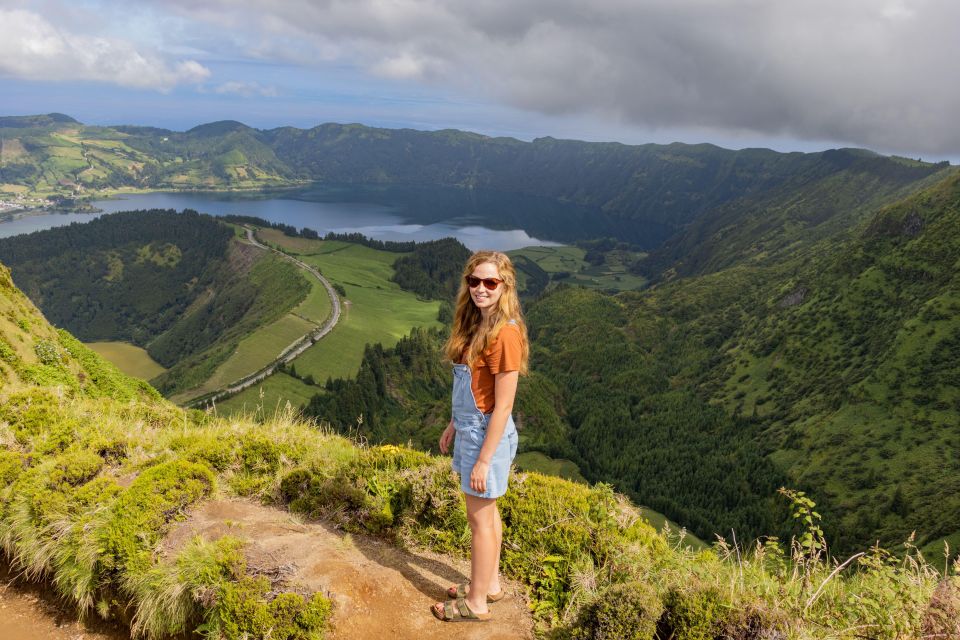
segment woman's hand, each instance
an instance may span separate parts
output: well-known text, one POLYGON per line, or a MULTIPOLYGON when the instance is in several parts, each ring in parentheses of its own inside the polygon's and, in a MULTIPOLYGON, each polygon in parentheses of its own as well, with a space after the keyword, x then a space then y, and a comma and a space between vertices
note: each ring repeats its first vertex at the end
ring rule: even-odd
POLYGON ((439 447, 442 454, 447 454, 454 437, 455 432, 452 418, 448 425, 442 433, 439 442, 439 447))
POLYGON ((489 463, 478 460, 475 464, 471 472, 470 479, 470 485, 472 490, 481 494, 486 492, 487 478, 490 466, 489 463))

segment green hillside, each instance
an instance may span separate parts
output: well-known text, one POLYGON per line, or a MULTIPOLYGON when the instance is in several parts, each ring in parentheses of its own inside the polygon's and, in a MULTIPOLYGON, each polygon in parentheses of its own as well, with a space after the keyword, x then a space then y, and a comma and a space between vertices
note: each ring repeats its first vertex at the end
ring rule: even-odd
MULTIPOLYGON (((851 549, 877 539, 892 546, 916 531, 920 542, 936 548, 941 536, 956 541, 958 516, 955 486, 960 477, 949 453, 958 437, 955 344, 957 228, 960 198, 960 179, 955 171, 948 179, 907 199, 874 212, 844 236, 832 236, 764 263, 747 258, 735 265, 613 297, 573 289, 554 290, 528 310, 538 371, 558 382, 581 466, 589 479, 606 479, 703 535, 729 528, 728 516, 766 528, 776 525, 777 513, 764 504, 773 486, 782 483, 809 489, 830 523, 828 531, 838 549, 851 549), (699 500, 681 493, 693 484, 707 503, 700 514, 690 513, 699 500), (729 498, 716 486, 744 475, 729 498), (679 444, 695 448, 682 455, 679 444)), ((731 244, 748 239, 752 229, 745 226, 731 244)))
MULTIPOLYGON (((291 264, 234 238, 233 229, 211 217, 195 212, 145 211, 105 215, 87 224, 64 227, 0 240, 0 258, 10 265, 17 282, 56 324, 69 330, 85 341, 125 341, 146 348, 149 355, 168 370, 152 381, 167 396, 201 385, 233 354, 240 342, 259 328, 280 319, 307 297, 312 285, 291 264)), ((247 374, 262 366, 257 364, 241 372, 247 374)))
MULTIPOLYGON (((227 530, 196 537, 177 546, 167 543, 172 527, 214 497, 263 501, 311 518, 323 517, 336 527, 442 553, 465 553, 466 516, 447 460, 396 446, 361 447, 283 414, 260 424, 182 410, 163 400, 148 385, 128 378, 64 332, 53 330, 0 266, 0 550, 14 568, 47 585, 76 616, 95 616, 129 625, 133 634, 160 639, 194 633, 211 640, 255 637, 319 640, 340 612, 326 596, 285 583, 281 574, 262 573, 244 551, 249 542, 227 530)), ((903 564, 879 548, 852 560, 853 572, 833 576, 809 501, 792 493, 794 512, 812 525, 800 529, 794 546, 768 540, 755 546, 694 551, 654 531, 631 505, 603 485, 592 487, 534 474, 521 474, 499 504, 504 521, 503 571, 525 585, 538 622, 537 637, 566 638, 629 637, 644 639, 746 637, 848 638, 851 629, 869 629, 875 638, 916 637, 922 632, 939 633, 953 623, 942 597, 950 582, 933 598, 940 575, 913 552, 903 564)))
POLYGON ((912 160, 895 157, 888 158, 855 149, 838 149, 821 153, 822 163, 804 172, 799 172, 767 192, 743 197, 715 209, 695 221, 655 250, 652 255, 636 264, 635 269, 658 279, 707 273, 739 264, 764 265, 795 257, 798 251, 815 245, 822 240, 844 240, 848 233, 883 206, 899 200, 922 188, 938 183, 954 171, 943 163, 934 167, 912 160))

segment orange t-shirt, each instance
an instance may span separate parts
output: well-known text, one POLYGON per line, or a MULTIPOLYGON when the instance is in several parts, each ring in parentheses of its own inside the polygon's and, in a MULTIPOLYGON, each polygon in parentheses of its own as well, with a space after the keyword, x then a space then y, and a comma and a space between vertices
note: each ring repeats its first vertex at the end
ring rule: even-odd
POLYGON ((508 323, 502 327, 496 339, 474 362, 471 369, 471 387, 477 406, 482 413, 490 413, 495 407, 495 377, 497 373, 520 370, 522 355, 522 336, 518 325, 508 323))

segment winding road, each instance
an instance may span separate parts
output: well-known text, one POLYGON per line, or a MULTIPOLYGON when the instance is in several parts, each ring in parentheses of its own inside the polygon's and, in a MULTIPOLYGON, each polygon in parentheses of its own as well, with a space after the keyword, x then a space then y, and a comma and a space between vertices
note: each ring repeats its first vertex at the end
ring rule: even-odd
POLYGON ((264 367, 220 389, 187 401, 184 406, 191 407, 210 406, 217 401, 231 396, 260 382, 273 373, 279 365, 289 363, 332 330, 340 319, 341 311, 340 299, 331 285, 316 268, 276 249, 260 243, 256 238, 252 229, 245 226, 248 242, 262 249, 273 252, 292 262, 318 279, 325 287, 332 303, 332 312, 324 324, 306 334, 287 347, 272 361, 264 367))

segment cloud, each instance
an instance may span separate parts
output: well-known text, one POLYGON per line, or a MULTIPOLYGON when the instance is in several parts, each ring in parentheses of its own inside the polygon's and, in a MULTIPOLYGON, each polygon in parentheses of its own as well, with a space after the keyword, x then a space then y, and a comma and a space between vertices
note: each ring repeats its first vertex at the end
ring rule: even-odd
POLYGON ((265 86, 253 81, 229 81, 216 86, 213 90, 214 93, 221 94, 233 94, 245 97, 259 96, 268 97, 276 97, 278 93, 276 88, 272 86, 265 86))
POLYGON ((533 0, 518 3, 499 0, 273 0, 166 0, 162 6, 195 20, 214 23, 248 39, 251 50, 270 51, 282 47, 298 52, 301 61, 317 51, 318 64, 348 64, 392 80, 425 83, 534 112, 555 115, 598 114, 605 119, 653 129, 693 129, 847 142, 883 149, 906 149, 939 153, 960 153, 960 128, 954 124, 960 103, 960 83, 955 82, 955 62, 960 56, 956 27, 960 22, 960 4, 950 0, 809 0, 800 3, 763 0, 533 0))
POLYGON ((0 8, 0 22, 4 27, 4 34, 0 41, 0 73, 36 80, 81 80, 106 82, 128 87, 167 91, 179 84, 197 84, 210 77, 210 70, 192 59, 171 64, 149 51, 140 50, 132 43, 121 39, 78 34, 59 28, 37 13, 25 10, 0 8))

